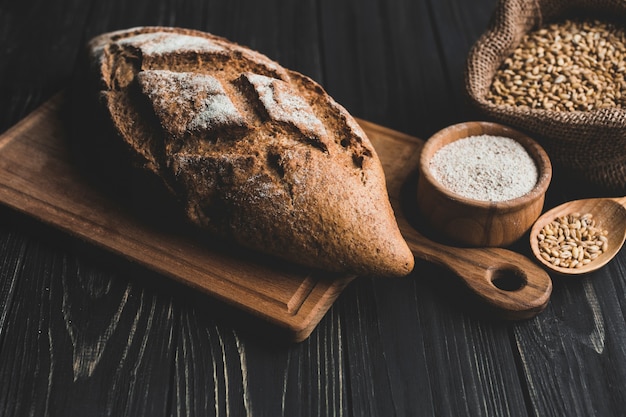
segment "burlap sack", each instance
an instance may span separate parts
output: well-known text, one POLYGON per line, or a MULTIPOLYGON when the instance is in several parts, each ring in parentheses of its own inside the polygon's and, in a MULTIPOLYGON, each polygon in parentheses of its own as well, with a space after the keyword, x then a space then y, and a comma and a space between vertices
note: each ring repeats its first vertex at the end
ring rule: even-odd
POLYGON ((510 55, 526 34, 547 22, 578 15, 587 17, 608 15, 626 24, 626 0, 500 0, 487 30, 471 49, 467 62, 465 85, 470 100, 486 117, 526 132, 544 146, 556 169, 567 171, 565 176, 576 181, 584 181, 592 185, 601 187, 609 192, 626 193, 626 110, 619 108, 604 109, 584 112, 563 112, 493 104, 485 99, 496 71, 506 57, 510 55))

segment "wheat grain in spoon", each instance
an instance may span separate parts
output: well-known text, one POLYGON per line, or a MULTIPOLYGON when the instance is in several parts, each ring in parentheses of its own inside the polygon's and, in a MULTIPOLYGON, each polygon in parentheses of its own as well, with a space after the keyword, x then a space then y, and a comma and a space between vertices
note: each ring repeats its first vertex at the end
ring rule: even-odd
MULTIPOLYGON (((626 197, 619 198, 596 198, 571 201, 560 205, 548 211, 538 218, 531 229, 530 236, 530 243, 533 254, 547 269, 563 275, 582 275, 596 270, 607 264, 620 250, 626 238, 626 197), (578 262, 575 267, 565 267, 552 261, 545 259, 540 248, 540 240, 539 235, 546 225, 563 216, 568 216, 576 213, 580 215, 591 214, 595 223, 595 227, 606 232, 606 248, 602 251, 593 250, 599 255, 586 263, 578 262)), ((566 252, 563 259, 570 255, 566 252)))

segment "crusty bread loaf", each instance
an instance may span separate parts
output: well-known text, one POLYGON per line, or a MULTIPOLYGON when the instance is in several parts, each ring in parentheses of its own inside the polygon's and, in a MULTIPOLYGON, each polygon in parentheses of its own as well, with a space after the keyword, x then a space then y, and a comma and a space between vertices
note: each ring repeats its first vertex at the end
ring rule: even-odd
POLYGON ((228 239, 249 248, 304 265, 335 271, 382 276, 404 276, 413 269, 413 257, 398 228, 387 194, 383 171, 375 151, 365 134, 352 117, 315 82, 303 75, 286 69, 259 53, 207 33, 177 28, 143 27, 104 34, 93 39, 88 45, 91 67, 96 76, 101 102, 116 133, 110 140, 122 142, 137 167, 159 179, 163 185, 182 205, 188 219, 214 236, 228 239))

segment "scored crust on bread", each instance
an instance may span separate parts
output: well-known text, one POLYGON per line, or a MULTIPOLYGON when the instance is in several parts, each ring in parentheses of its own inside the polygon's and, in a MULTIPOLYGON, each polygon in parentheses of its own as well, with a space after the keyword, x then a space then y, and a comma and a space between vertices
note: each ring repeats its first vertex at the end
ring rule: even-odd
POLYGON ((88 46, 90 68, 94 73, 103 110, 116 133, 111 141, 121 141, 136 167, 156 178, 181 205, 189 222, 215 236, 230 240, 249 248, 299 264, 331 271, 380 276, 405 276, 414 268, 413 256, 399 230, 388 197, 382 166, 371 143, 356 121, 315 82, 306 76, 284 68, 260 53, 208 33, 178 28, 141 27, 101 35, 91 40, 88 46))

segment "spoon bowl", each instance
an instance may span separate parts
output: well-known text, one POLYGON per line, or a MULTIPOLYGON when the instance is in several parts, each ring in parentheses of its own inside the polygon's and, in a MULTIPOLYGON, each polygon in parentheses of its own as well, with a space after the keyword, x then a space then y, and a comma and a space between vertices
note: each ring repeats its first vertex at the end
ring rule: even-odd
POLYGON ((626 238, 626 197, 619 198, 596 198, 571 201, 560 205, 548 211, 539 217, 531 229, 530 236, 530 245, 535 258, 548 269, 563 275, 582 275, 596 270, 607 264, 620 250, 626 238), (543 258, 539 249, 539 241, 538 236, 543 227, 555 219, 574 213, 584 214, 588 213, 592 214, 597 227, 607 231, 608 249, 602 253, 595 259, 585 265, 575 268, 571 268, 556 266, 543 258))

